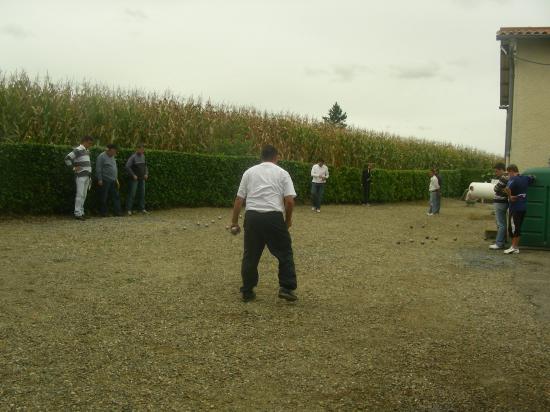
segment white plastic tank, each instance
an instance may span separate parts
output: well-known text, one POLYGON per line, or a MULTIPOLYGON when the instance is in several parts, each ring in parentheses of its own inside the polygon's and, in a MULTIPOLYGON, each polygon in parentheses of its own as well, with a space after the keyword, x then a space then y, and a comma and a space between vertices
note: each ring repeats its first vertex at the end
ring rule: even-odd
POLYGON ((499 181, 497 179, 493 179, 490 183, 484 182, 474 182, 470 183, 468 193, 467 191, 466 200, 476 200, 480 199, 485 200, 492 200, 495 194, 494 189, 495 184, 499 181))

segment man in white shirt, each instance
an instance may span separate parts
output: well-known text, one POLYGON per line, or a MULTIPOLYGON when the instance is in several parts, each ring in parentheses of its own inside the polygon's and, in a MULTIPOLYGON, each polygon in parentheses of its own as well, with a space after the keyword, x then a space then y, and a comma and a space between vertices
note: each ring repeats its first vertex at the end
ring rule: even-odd
POLYGON ((429 173, 430 178, 429 189, 430 201, 429 206, 429 210, 427 214, 428 216, 432 216, 435 214, 439 214, 440 188, 439 181, 436 174, 435 169, 431 169, 429 173))
POLYGON ((328 179, 329 175, 328 167, 324 164, 324 160, 320 159, 317 164, 314 164, 311 171, 312 181, 311 193, 312 195, 312 210, 320 213, 320 209, 324 192, 326 181, 328 179))
POLYGON ((297 286, 295 268, 290 234, 288 229, 292 226, 292 215, 296 193, 290 176, 288 172, 276 165, 278 158, 278 153, 275 147, 268 145, 263 148, 261 154, 261 163, 246 170, 242 177, 234 204, 231 228, 232 233, 236 234, 241 231, 238 223, 239 213, 246 199, 246 210, 244 224, 244 248, 241 271, 243 285, 240 290, 244 302, 254 300, 256 295, 253 289, 257 286, 259 277, 257 266, 266 244, 270 252, 279 260, 279 283, 280 287, 278 297, 294 302, 297 298, 294 292, 297 286))

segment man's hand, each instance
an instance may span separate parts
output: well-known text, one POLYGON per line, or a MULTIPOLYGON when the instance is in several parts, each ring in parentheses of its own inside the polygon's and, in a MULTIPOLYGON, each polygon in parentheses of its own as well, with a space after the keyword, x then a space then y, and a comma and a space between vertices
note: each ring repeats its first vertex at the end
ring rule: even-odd
POLYGON ((238 235, 241 231, 241 229, 239 225, 237 224, 232 224, 230 230, 231 234, 236 235, 238 235))
POLYGON ((135 174, 133 177, 133 180, 138 180, 138 178, 135 174))
POLYGON ((148 179, 148 175, 144 175, 144 180, 147 180, 148 179))
POLYGON ((239 233, 240 232, 239 219, 240 212, 244 201, 244 199, 238 196, 235 199, 234 205, 232 213, 231 226, 230 231, 235 235, 239 233), (238 230, 236 233, 233 233, 233 228, 237 226, 238 230))
POLYGON ((292 225, 292 221, 291 220, 287 220, 286 223, 288 229, 290 229, 292 225))
POLYGON ((510 202, 514 202, 517 201, 518 197, 519 196, 510 196, 509 198, 510 202))
POLYGON ((81 171, 81 167, 80 166, 77 166, 73 167, 73 170, 78 173, 79 172, 81 171))
POLYGON ((103 186, 103 181, 102 180, 98 180, 98 184, 99 186, 103 186))

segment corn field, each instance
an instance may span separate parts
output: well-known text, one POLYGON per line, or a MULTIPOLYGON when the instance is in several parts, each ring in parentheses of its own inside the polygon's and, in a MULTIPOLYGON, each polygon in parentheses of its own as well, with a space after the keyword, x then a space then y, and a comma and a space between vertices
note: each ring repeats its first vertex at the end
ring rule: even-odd
POLYGON ((184 99, 169 93, 160 95, 131 90, 111 89, 104 86, 87 83, 53 82, 48 78, 31 79, 24 73, 6 74, 0 72, 0 143, 13 142, 26 142, 75 145, 83 135, 92 135, 101 145, 113 143, 130 148, 140 141, 150 148, 200 153, 239 155, 257 155, 261 146, 271 143, 279 149, 284 159, 307 162, 313 162, 322 157, 329 165, 362 167, 368 162, 374 162, 378 168, 397 169, 423 169, 435 166, 446 169, 490 167, 498 159, 494 155, 474 149, 416 139, 405 138, 382 132, 350 128, 338 128, 316 120, 293 115, 261 112, 251 108, 241 108, 214 104, 190 98, 184 99))

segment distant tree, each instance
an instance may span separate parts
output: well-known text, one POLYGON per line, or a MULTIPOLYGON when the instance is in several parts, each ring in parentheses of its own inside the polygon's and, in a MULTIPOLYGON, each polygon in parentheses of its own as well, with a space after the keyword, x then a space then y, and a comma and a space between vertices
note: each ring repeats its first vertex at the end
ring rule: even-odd
POLYGON ((346 127, 345 122, 347 118, 347 114, 343 111, 336 101, 329 111, 327 116, 323 116, 323 120, 327 123, 337 126, 342 127, 346 127))

